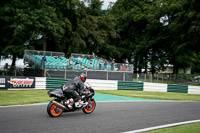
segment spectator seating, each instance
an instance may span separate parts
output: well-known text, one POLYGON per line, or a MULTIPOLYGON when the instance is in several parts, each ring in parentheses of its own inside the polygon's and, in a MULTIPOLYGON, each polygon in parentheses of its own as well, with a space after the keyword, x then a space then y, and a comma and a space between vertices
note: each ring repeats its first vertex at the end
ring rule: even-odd
MULTIPOLYGON (((90 59, 85 58, 77 59, 79 58, 73 58, 72 56, 72 61, 71 61, 69 66, 68 64, 68 59, 67 59, 64 57, 56 58, 53 56, 46 56, 47 62, 45 64, 44 68, 49 69, 70 69, 77 70, 90 69, 99 70, 99 60, 97 59, 91 59, 92 60, 92 64, 90 63, 90 59)), ((36 66, 34 67, 41 68, 41 62, 43 55, 30 55, 26 54, 25 56, 24 54, 24 58, 30 62, 36 66)), ((106 70, 111 70, 111 65, 107 63, 106 70)), ((104 62, 101 66, 101 70, 104 70, 104 62)))
MULTIPOLYGON (((70 66, 68 66, 68 59, 67 59, 64 57, 56 58, 53 56, 46 56, 47 62, 45 64, 45 68, 48 69, 74 69, 79 70, 84 69, 84 66, 82 66, 79 64, 75 64, 75 62, 73 61, 70 62, 70 66)), ((36 67, 41 68, 41 62, 43 55, 29 55, 27 53, 24 57, 28 60, 30 61, 28 62, 32 62, 32 65, 33 63, 36 67)))
MULTIPOLYGON (((79 58, 72 58, 72 61, 80 63, 82 62, 83 66, 84 66, 89 69, 99 70, 99 60, 95 59, 91 59, 92 60, 92 64, 90 64, 90 59, 85 58, 77 59, 79 58)), ((111 66, 109 63, 106 67, 106 70, 111 70, 111 66)), ((104 62, 101 67, 101 70, 104 70, 104 62)))

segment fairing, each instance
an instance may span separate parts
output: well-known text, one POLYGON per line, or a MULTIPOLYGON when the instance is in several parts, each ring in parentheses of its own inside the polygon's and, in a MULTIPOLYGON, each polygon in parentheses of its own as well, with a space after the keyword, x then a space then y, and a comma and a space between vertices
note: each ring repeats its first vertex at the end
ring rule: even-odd
POLYGON ((56 97, 65 98, 63 91, 60 89, 56 89, 48 91, 48 95, 51 97, 56 97))

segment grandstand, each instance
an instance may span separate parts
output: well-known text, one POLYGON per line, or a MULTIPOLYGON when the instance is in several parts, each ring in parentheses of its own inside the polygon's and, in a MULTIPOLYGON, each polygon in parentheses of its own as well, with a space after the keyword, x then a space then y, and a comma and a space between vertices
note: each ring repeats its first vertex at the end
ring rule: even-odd
POLYGON ((46 52, 42 51, 26 50, 25 51, 24 58, 24 62, 29 65, 33 67, 31 68, 41 69, 43 68, 42 63, 42 58, 45 54, 47 61, 44 66, 44 69, 55 69, 59 70, 68 69, 76 69, 80 70, 84 69, 84 66, 77 65, 75 61, 70 61, 70 64, 68 59, 64 57, 65 54, 61 52, 57 52, 45 51, 46 52))
POLYGON ((111 62, 107 62, 107 64, 103 63, 102 63, 100 68, 100 60, 99 58, 94 56, 95 55, 81 54, 76 54, 72 53, 70 58, 68 59, 64 57, 65 55, 64 53, 60 52, 42 51, 29 50, 25 50, 24 55, 24 61, 25 63, 30 65, 34 68, 42 69, 42 65, 41 61, 44 54, 47 60, 47 61, 44 66, 45 69, 54 69, 61 70, 65 69, 72 70, 84 70, 89 69, 94 70, 98 70, 117 71, 133 71, 133 66, 129 64, 124 64, 118 63, 112 64, 111 62), (113 64, 113 68, 112 66, 113 64), (126 69, 125 67, 126 65, 126 69))
MULTIPOLYGON (((24 63, 28 65, 30 69, 40 69, 44 70, 49 73, 48 74, 49 77, 52 77, 56 75, 56 77, 63 77, 63 76, 64 71, 74 71, 78 71, 78 73, 85 71, 95 71, 95 75, 98 73, 96 73, 98 70, 100 75, 104 75, 104 76, 103 76, 105 80, 105 75, 107 75, 106 77, 109 75, 108 72, 128 72, 132 74, 133 70, 133 66, 132 64, 112 63, 108 61, 106 63, 104 62, 106 61, 102 62, 102 58, 99 58, 93 55, 72 53, 70 58, 66 58, 64 53, 62 52, 45 51, 31 50, 25 50, 24 53, 24 63), (42 59, 45 55, 47 62, 43 64, 42 59), (58 74, 58 71, 63 71, 61 74, 58 74), (61 75, 62 75, 62 76, 58 76, 61 75)), ((113 77, 115 77, 116 76, 112 73, 109 74, 113 77)), ((46 76, 45 73, 44 75, 40 75, 42 76, 46 76)), ((70 75, 75 75, 71 73, 70 73, 70 75)), ((94 77, 95 79, 95 76, 91 76, 94 77)), ((109 79, 110 78, 106 78, 106 79, 109 79)), ((101 78, 101 76, 98 77, 101 78)), ((111 78, 114 79, 116 78, 111 78)))

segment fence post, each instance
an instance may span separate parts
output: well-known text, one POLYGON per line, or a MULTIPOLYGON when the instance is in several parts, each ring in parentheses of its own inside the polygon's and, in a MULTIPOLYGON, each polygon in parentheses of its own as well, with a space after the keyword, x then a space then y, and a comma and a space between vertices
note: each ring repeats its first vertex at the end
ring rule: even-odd
POLYGON ((125 71, 123 74, 123 81, 125 81, 125 71))
POLYGON ((157 78, 157 83, 158 81, 158 74, 156 74, 157 78))
POLYGON ((66 70, 65 68, 64 79, 66 79, 66 70))
POLYGON ((44 70, 44 77, 46 77, 46 69, 42 69, 44 70))
POLYGON ((108 70, 107 73, 106 80, 108 80, 108 70))

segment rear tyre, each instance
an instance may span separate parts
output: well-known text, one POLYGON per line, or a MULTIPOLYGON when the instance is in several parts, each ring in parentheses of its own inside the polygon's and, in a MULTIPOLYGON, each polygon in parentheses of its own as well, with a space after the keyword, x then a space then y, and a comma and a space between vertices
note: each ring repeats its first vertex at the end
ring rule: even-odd
POLYGON ((51 102, 50 102, 47 107, 47 112, 49 116, 54 117, 59 117, 63 112, 63 110, 57 106, 55 105, 51 102))
POLYGON ((93 100, 91 100, 91 103, 87 105, 87 106, 82 109, 82 111, 86 114, 90 114, 95 110, 96 106, 96 102, 93 100))

